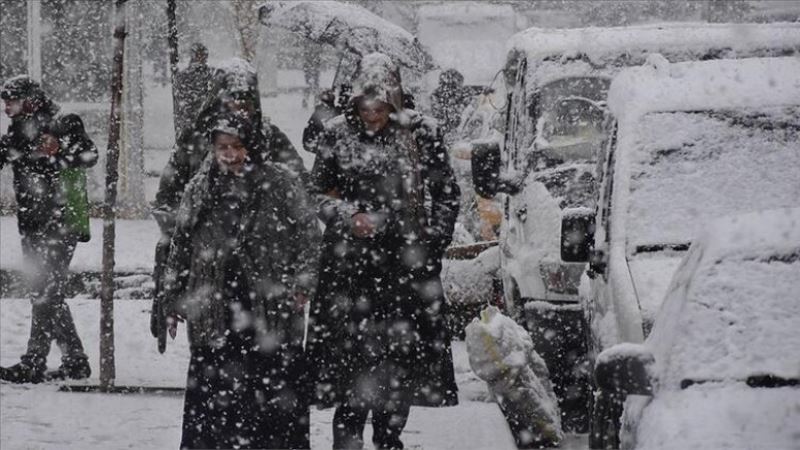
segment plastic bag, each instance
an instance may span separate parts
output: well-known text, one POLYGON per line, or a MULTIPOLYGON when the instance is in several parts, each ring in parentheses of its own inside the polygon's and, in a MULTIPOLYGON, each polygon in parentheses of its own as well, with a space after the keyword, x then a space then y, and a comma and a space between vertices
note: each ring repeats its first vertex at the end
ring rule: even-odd
POLYGON ((85 170, 78 168, 69 168, 60 170, 59 176, 66 199, 66 204, 64 222, 72 234, 77 238, 78 242, 88 242, 91 237, 90 231, 89 210, 89 206, 87 190, 87 180, 85 170))
POLYGON ((534 350, 531 338, 527 331, 492 305, 482 310, 480 319, 474 319, 466 328, 466 341, 470 365, 475 373, 488 384, 489 389, 500 407, 510 427, 518 448, 536 448, 558 446, 564 435, 561 427, 560 412, 545 363, 534 350))

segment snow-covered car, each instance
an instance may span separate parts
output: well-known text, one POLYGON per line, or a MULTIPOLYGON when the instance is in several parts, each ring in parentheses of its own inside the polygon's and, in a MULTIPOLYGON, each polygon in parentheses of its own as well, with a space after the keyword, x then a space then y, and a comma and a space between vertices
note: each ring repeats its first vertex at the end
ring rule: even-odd
MULTIPOLYGON (((620 342, 641 343, 650 330, 673 275, 702 224, 718 217, 767 209, 800 206, 800 85, 796 76, 800 71, 800 58, 785 57, 679 63, 628 69, 615 78, 608 95, 613 132, 601 158, 601 183, 593 237, 580 235, 565 247, 577 246, 590 255, 589 269, 581 289, 590 332, 590 357, 620 342)), ((601 416, 619 406, 598 400, 594 402, 589 444, 601 447, 616 435, 614 427, 608 427, 601 416)))
POLYGON ((785 208, 717 219, 696 239, 676 270, 650 335, 643 344, 619 344, 599 354, 597 365, 597 382, 604 392, 626 396, 620 436, 623 449, 724 449, 740 448, 787 449, 800 446, 800 328, 797 323, 800 311, 800 208, 785 208))
POLYGON ((736 25, 715 25, 695 23, 559 30, 533 28, 514 36, 510 42, 505 74, 510 93, 506 114, 505 144, 473 152, 475 190, 488 198, 503 193, 504 215, 500 231, 503 289, 508 312, 531 330, 536 348, 549 365, 564 414, 574 414, 574 420, 564 417, 565 429, 580 428, 586 424, 586 406, 589 401, 588 383, 590 371, 585 363, 587 327, 580 306, 578 290, 588 251, 562 255, 562 242, 572 234, 588 230, 596 208, 598 168, 602 148, 607 147, 613 134, 613 121, 608 119, 607 96, 612 77, 626 68, 639 65, 649 60, 652 65, 681 61, 790 55, 796 54, 800 45, 800 24, 736 25))

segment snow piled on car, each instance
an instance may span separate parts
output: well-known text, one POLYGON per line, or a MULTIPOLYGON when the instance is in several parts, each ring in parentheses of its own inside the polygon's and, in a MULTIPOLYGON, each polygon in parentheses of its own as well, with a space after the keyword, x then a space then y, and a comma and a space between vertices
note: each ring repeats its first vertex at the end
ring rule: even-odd
POLYGON ((652 53, 662 53, 670 61, 689 61, 705 59, 709 54, 714 58, 741 58, 747 56, 780 56, 794 53, 800 44, 800 24, 787 23, 751 24, 665 23, 622 27, 595 27, 559 30, 531 28, 515 35, 509 40, 506 67, 510 75, 523 57, 536 64, 535 79, 528 82, 531 87, 541 85, 554 79, 591 74, 612 76, 622 68, 644 63, 652 53))
POLYGON ((667 74, 645 67, 627 69, 614 80, 609 91, 609 106, 618 122, 619 147, 616 153, 613 215, 635 217, 637 220, 615 220, 610 231, 612 236, 628 236, 630 247, 647 244, 685 244, 698 230, 697 225, 723 215, 795 205, 800 195, 800 152, 795 144, 800 126, 800 86, 800 61, 796 58, 753 58, 753 59, 676 63, 667 74))
POLYGON ((660 370, 660 384, 666 388, 675 389, 687 382, 726 381, 742 382, 752 377, 770 376, 791 379, 800 378, 800 363, 796 349, 800 348, 800 328, 796 325, 800 311, 800 208, 767 211, 720 219, 712 223, 697 240, 676 274, 647 344, 653 351, 660 370))
MULTIPOLYGON (((664 392, 662 397, 652 402, 644 409, 638 425, 636 449, 675 449, 688 450, 727 449, 796 449, 800 432, 800 389, 793 388, 771 389, 753 389, 741 382, 731 385, 695 385, 684 390, 664 392)), ((628 436, 623 432, 621 448, 633 448, 628 436)))

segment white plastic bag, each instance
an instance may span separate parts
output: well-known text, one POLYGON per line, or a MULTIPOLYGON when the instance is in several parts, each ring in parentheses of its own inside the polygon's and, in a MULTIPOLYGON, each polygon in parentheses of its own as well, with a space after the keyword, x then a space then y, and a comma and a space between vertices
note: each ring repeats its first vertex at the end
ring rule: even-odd
POLYGON ((556 446, 563 438, 558 403, 550 381, 547 368, 541 357, 534 351, 531 337, 525 329, 503 314, 496 307, 490 306, 481 311, 481 319, 475 319, 466 327, 466 342, 470 365, 475 374, 485 381, 507 420, 519 448, 536 448, 546 446, 556 446))

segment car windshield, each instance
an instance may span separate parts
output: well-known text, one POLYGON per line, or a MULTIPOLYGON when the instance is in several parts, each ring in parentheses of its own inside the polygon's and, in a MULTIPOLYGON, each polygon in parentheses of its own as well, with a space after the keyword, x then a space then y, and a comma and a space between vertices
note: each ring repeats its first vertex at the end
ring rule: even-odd
POLYGON ((566 157, 581 157, 593 159, 596 153, 596 148, 604 138, 605 102, 610 82, 608 78, 592 77, 573 77, 555 81, 542 87, 535 96, 535 110, 537 151, 551 152, 557 154, 561 153, 566 157))
POLYGON ((628 245, 633 251, 688 243, 702 224, 716 217, 758 210, 794 206, 800 196, 800 149, 797 144, 800 133, 800 106, 764 108, 746 111, 706 111, 649 113, 638 121, 630 152, 625 153, 630 159, 630 193, 626 222, 628 245))
POLYGON ((670 336, 659 334, 667 345, 665 357, 669 360, 665 382, 676 385, 686 380, 694 381, 730 379, 745 380, 750 377, 771 376, 789 379, 797 377, 799 368, 796 350, 800 345, 800 335, 797 331, 796 319, 800 314, 800 304, 797 300, 797 293, 800 288, 800 249, 795 242, 793 247, 759 255, 738 255, 725 257, 702 266, 686 286, 686 301, 674 323, 677 328, 670 330, 670 336))

